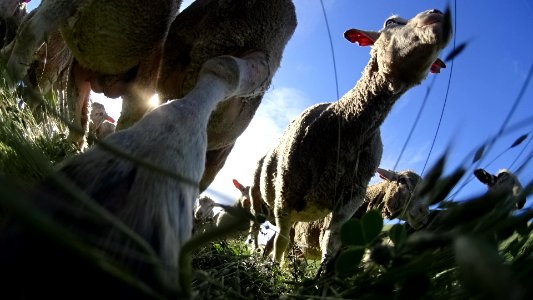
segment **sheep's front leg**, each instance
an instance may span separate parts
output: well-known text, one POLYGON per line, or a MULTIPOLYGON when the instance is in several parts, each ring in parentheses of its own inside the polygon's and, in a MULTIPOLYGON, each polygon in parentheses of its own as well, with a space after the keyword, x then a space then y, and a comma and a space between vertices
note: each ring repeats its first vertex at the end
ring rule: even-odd
POLYGON ((321 241, 322 259, 322 263, 327 263, 330 258, 334 256, 336 252, 340 249, 341 245, 340 232, 342 227, 344 223, 350 219, 362 202, 362 195, 360 201, 354 200, 349 201, 346 205, 339 205, 335 208, 331 214, 331 218, 329 218, 329 224, 325 224, 324 228, 326 228, 323 237, 321 241))
POLYGON ((33 54, 46 39, 48 34, 60 27, 60 25, 66 22, 68 18, 74 15, 80 5, 91 0, 43 0, 35 13, 26 18, 19 28, 16 38, 7 46, 2 51, 2 57, 8 58, 7 65, 7 70, 13 85, 25 76, 31 63, 34 59, 33 54))
POLYGON ((275 216, 276 224, 279 230, 275 237, 274 242, 274 262, 282 262, 284 258, 288 245, 289 241, 290 230, 292 223, 290 213, 282 208, 276 208, 274 212, 275 216))

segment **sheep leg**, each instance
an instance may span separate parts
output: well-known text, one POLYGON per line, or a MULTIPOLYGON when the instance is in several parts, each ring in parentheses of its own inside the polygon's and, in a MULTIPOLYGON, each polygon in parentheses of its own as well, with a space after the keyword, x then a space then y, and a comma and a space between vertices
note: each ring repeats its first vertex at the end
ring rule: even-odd
POLYGON ((151 49, 150 53, 146 58, 142 57, 134 82, 129 87, 127 92, 123 97, 122 108, 122 112, 117 124, 117 130, 121 130, 130 127, 139 120, 150 108, 151 104, 149 100, 155 92, 162 54, 164 41, 160 41, 151 49))
MULTIPOLYGON (((62 171, 98 202, 105 206, 147 240, 153 242, 154 248, 158 250, 160 259, 166 267, 163 271, 162 278, 170 285, 175 284, 180 276, 177 271, 181 246, 190 238, 192 226, 192 204, 198 193, 198 183, 201 178, 205 164, 205 155, 207 148, 207 126, 210 114, 218 103, 233 96, 252 94, 268 79, 269 72, 265 53, 256 52, 241 59, 228 56, 215 57, 206 62, 200 72, 198 81, 194 89, 182 99, 175 100, 152 111, 133 126, 110 136, 103 141, 107 144, 126 151, 131 155, 151 164, 188 180, 177 180, 148 168, 143 167, 133 162, 117 157, 100 146, 95 147, 76 157, 62 167, 62 171)), ((187 274, 182 280, 190 280, 187 274)), ((179 266, 187 270, 188 265, 179 266)))
POLYGON ((75 14, 79 6, 90 0, 74 0, 70 1, 50 0, 44 0, 37 9, 36 13, 24 21, 19 28, 16 38, 7 46, 2 51, 1 56, 8 58, 7 66, 8 76, 11 81, 12 86, 26 75, 29 68, 34 59, 33 56, 35 52, 46 39, 49 34, 55 30, 70 17, 75 14))
POLYGON ((90 93, 90 84, 87 79, 87 75, 84 70, 80 67, 78 63, 74 60, 71 66, 68 83, 67 90, 69 104, 68 105, 70 114, 69 119, 72 123, 69 131, 68 140, 74 142, 79 149, 82 149, 85 143, 85 134, 88 129, 89 109, 88 109, 90 93))
MULTIPOLYGON (((341 244, 340 233, 342 227, 344 223, 350 219, 362 202, 363 201, 356 201, 352 200, 344 205, 339 205, 333 210, 331 214, 331 218, 326 218, 325 222, 329 222, 329 224, 325 224, 324 228, 328 228, 323 232, 323 237, 321 241, 322 259, 322 264, 327 263, 331 256, 332 258, 340 248, 341 244)), ((360 197, 358 198, 362 200, 364 198, 360 197)))
POLYGON ((285 212, 281 209, 275 209, 275 213, 276 225, 280 231, 276 235, 274 239, 274 247, 273 251, 274 255, 274 262, 283 262, 287 248, 289 243, 290 229, 292 227, 293 223, 291 219, 290 213, 285 212))

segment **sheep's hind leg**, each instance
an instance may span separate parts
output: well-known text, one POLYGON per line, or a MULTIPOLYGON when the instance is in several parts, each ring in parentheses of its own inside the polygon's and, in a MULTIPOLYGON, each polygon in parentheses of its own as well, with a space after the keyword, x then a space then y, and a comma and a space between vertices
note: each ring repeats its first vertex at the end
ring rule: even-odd
POLYGON ((61 26, 68 18, 74 15, 80 5, 89 0, 56 1, 52 0, 44 0, 40 5, 32 16, 24 20, 19 29, 16 37, 10 44, 3 49, 1 55, 7 59, 7 71, 11 81, 9 84, 13 87, 17 82, 25 77, 29 67, 34 59, 33 55, 40 45, 45 42, 47 35, 61 26))

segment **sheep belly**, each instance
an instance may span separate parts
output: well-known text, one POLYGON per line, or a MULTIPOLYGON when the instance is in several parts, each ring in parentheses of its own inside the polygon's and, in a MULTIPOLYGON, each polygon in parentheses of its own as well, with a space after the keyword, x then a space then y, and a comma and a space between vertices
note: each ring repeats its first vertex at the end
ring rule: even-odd
POLYGON ((67 44, 80 64, 86 68, 107 74, 118 74, 126 72, 137 65, 139 61, 157 42, 162 40, 166 34, 167 29, 177 10, 176 1, 172 0, 156 0, 150 1, 128 0, 116 1, 94 0, 90 1, 63 25, 61 29, 62 34, 67 44))
POLYGON ((321 219, 327 216, 330 212, 322 207, 321 207, 314 205, 306 205, 305 209, 301 211, 293 211, 291 215, 292 217, 292 221, 297 222, 310 222, 321 219))

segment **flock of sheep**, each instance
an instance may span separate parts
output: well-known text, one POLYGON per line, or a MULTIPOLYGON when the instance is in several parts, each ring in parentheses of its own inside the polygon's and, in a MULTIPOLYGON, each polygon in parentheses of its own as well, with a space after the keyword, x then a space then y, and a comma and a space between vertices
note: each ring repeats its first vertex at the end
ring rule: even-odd
MULTIPOLYGON (((53 174, 30 194, 41 199, 32 205, 61 223, 84 244, 115 259, 137 273, 150 287, 187 293, 188 263, 179 253, 191 238, 194 220, 213 217, 214 203, 204 199, 193 209, 193 202, 207 188, 223 165, 236 140, 248 126, 280 63, 283 51, 297 24, 294 6, 291 0, 198 0, 178 14, 181 1, 173 0, 146 1, 142 0, 107 1, 101 0, 43 0, 38 8, 26 15, 21 1, 2 0, 3 27, 1 57, 5 60, 9 82, 13 88, 21 81, 44 93, 52 89, 64 89, 67 95, 68 117, 73 123, 69 139, 83 149, 90 123, 100 142, 82 153, 62 163, 53 174), (102 107, 94 103, 90 112, 89 95, 91 89, 111 97, 124 97, 122 112, 115 130, 102 107), (94 214, 94 207, 73 195, 64 185, 65 180, 79 192, 87 194, 112 217, 98 219, 94 214), (157 92, 163 104, 149 112, 148 99, 157 92), (156 263, 149 255, 146 243, 155 251, 156 263)), ((349 218, 359 217, 369 209, 379 209, 384 217, 404 220, 416 230, 431 222, 427 204, 412 200, 413 191, 423 178, 411 171, 395 172, 379 168, 383 146, 380 135, 380 126, 395 103, 404 93, 444 65, 438 56, 451 38, 450 20, 439 10, 427 10, 409 19, 389 17, 379 31, 347 30, 346 39, 361 46, 372 46, 369 61, 355 87, 335 102, 318 104, 307 109, 288 126, 279 141, 257 164, 253 182, 248 188, 234 182, 243 195, 236 204, 256 216, 263 215, 279 229, 272 241, 274 262, 283 262, 290 242, 305 249, 306 255, 328 261, 340 248, 340 228, 349 218), (377 171, 384 181, 368 187, 369 180, 377 171)), ((1 232, 1 240, 12 244, 15 251, 1 251, 0 256, 13 276, 5 279, 13 296, 34 296, 40 293, 56 294, 58 286, 69 291, 88 287, 69 275, 78 256, 58 251, 60 241, 50 241, 15 221, 1 232), (54 267, 62 260, 62 283, 47 277, 47 270, 54 267), (32 282, 41 289, 21 289, 20 282, 32 282), (36 259, 26 259, 32 249, 42 249, 36 259)), ((491 189, 504 188, 518 195, 521 187, 515 176, 505 170, 496 176, 480 169, 475 175, 491 189)), ((120 283, 107 283, 121 296, 130 288, 128 279, 120 283)), ((248 227, 256 247, 259 224, 253 220, 248 227)), ((86 268, 85 278, 92 278, 96 271, 82 262, 73 268, 86 268)), ((223 211, 216 216, 218 226, 233 216, 223 211)), ((99 292, 87 290, 87 299, 99 292)), ((517 199, 519 209, 525 201, 517 199)))

